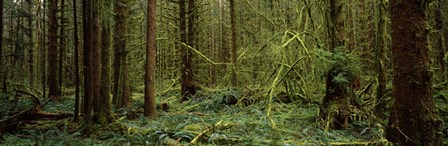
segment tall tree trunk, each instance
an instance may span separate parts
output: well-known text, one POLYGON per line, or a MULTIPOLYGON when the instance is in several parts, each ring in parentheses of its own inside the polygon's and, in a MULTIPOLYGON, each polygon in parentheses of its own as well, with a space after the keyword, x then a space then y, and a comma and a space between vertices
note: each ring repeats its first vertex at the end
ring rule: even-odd
POLYGON ((231 55, 232 61, 232 69, 231 82, 233 87, 236 87, 237 85, 237 76, 236 69, 237 51, 237 40, 236 27, 235 4, 234 0, 230 0, 230 13, 231 21, 232 43, 232 51, 231 55))
POLYGON ((377 4, 378 10, 377 20, 378 18, 377 32, 376 37, 377 35, 376 52, 376 67, 378 83, 377 88, 377 94, 376 101, 378 102, 375 108, 375 115, 382 118, 384 115, 386 104, 384 100, 382 100, 382 99, 386 92, 386 71, 385 66, 387 45, 386 40, 387 42, 387 24, 384 16, 386 16, 388 12, 384 9, 386 8, 385 4, 383 0, 382 0, 377 4))
POLYGON ((124 23, 126 23, 124 19, 125 8, 121 5, 119 0, 115 0, 114 3, 115 22, 114 29, 114 38, 113 36, 114 42, 114 47, 113 68, 113 91, 112 89, 113 95, 113 104, 116 105, 120 104, 119 97, 120 93, 119 92, 120 73, 121 67, 121 55, 122 57, 121 47, 123 47, 124 38, 121 38, 123 34, 121 32, 125 31, 125 28, 123 28, 124 23))
POLYGON ((128 5, 127 0, 115 0, 114 3, 115 20, 114 35, 114 72, 113 79, 114 83, 113 90, 114 105, 118 107, 124 107, 130 105, 130 89, 127 75, 127 71, 126 54, 127 56, 126 47, 126 38, 127 26, 126 19, 128 12, 128 5))
MULTIPOLYGON (((42 17, 42 23, 41 21, 42 28, 41 42, 41 54, 40 59, 41 57, 41 64, 40 62, 41 68, 41 80, 43 97, 46 97, 47 80, 46 77, 47 76, 46 71, 46 51, 47 53, 46 44, 46 19, 45 15, 46 11, 46 2, 48 1, 43 1, 43 5, 38 8, 42 7, 43 11, 43 13, 41 13, 42 17)), ((4 78, 6 81, 6 76, 4 78)), ((6 85, 5 83, 4 85, 6 85)))
POLYGON ((58 68, 57 59, 57 50, 58 52, 57 45, 57 27, 58 23, 57 18, 57 13, 58 7, 57 9, 58 0, 50 0, 49 11, 49 26, 48 30, 49 36, 48 60, 48 65, 49 81, 48 79, 49 85, 49 97, 60 97, 59 92, 60 88, 57 75, 58 68))
MULTIPOLYGON (((442 0, 440 1, 441 9, 445 10, 443 11, 445 15, 444 14, 444 19, 442 19, 442 29, 441 34, 443 39, 442 44, 442 48, 444 51, 446 56, 446 53, 448 53, 448 15, 448 0, 442 0)), ((445 59, 445 68, 444 73, 446 78, 448 78, 448 59, 445 59)))
POLYGON ((83 0, 82 2, 83 14, 83 63, 84 73, 83 71, 84 79, 83 110, 84 115, 83 118, 83 124, 88 126, 91 122, 92 110, 92 100, 93 88, 91 72, 92 66, 91 62, 92 62, 91 56, 92 52, 91 39, 92 35, 91 30, 91 2, 93 1, 87 0, 83 0))
POLYGON ((5 84, 3 79, 4 73, 5 67, 4 69, 3 60, 3 0, 0 0, 0 79, 2 83, 1 85, 5 84))
POLYGON ((392 95, 395 100, 389 119, 389 123, 386 129, 386 138, 397 145, 429 145, 434 146, 441 145, 441 134, 440 130, 441 122, 438 117, 431 91, 431 79, 429 71, 429 61, 427 41, 427 37, 428 31, 426 27, 427 19, 425 16, 426 1, 416 0, 410 0, 406 1, 398 0, 392 0, 390 4, 392 10, 391 14, 392 32, 393 78, 393 88, 392 95))
POLYGON ((79 110, 79 97, 80 87, 79 64, 79 40, 78 33, 77 14, 77 5, 76 7, 77 0, 73 0, 73 16, 74 20, 73 21, 74 29, 73 34, 74 32, 74 55, 75 73, 75 102, 74 117, 74 121, 76 121, 78 120, 79 110))
POLYGON ((92 57, 91 61, 92 66, 91 71, 92 81, 91 79, 92 85, 92 103, 94 115, 94 121, 98 120, 97 114, 99 110, 100 88, 101 90, 101 50, 100 37, 101 39, 100 32, 100 22, 101 24, 99 17, 99 1, 95 0, 93 0, 91 4, 92 11, 91 18, 92 18, 91 25, 91 43, 92 57))
POLYGON ((442 4, 443 5, 442 1, 439 1, 435 9, 434 15, 435 20, 435 24, 434 28, 436 32, 434 40, 435 40, 434 48, 436 48, 438 52, 436 58, 437 56, 437 63, 440 68, 438 73, 440 73, 436 75, 441 77, 439 81, 443 82, 446 78, 445 67, 445 63, 444 59, 445 55, 445 48, 443 47, 444 43, 443 27, 444 17, 445 19, 442 8, 442 4))
POLYGON ((157 116, 156 107, 156 93, 155 89, 156 65, 155 63, 156 59, 156 5, 157 0, 149 0, 147 7, 147 32, 146 36, 147 41, 146 52, 145 75, 144 84, 145 82, 145 93, 144 116, 150 117, 154 117, 153 118, 157 116))
POLYGON ((346 16, 342 13, 343 11, 344 4, 343 0, 331 0, 330 3, 330 10, 331 8, 330 16, 331 22, 330 26, 332 26, 329 28, 332 33, 331 32, 330 39, 331 40, 330 47, 330 51, 335 51, 336 48, 342 46, 343 48, 344 44, 344 23, 345 19, 344 16, 346 16))
POLYGON ((185 4, 186 6, 185 0, 179 0, 179 6, 180 26, 180 41, 182 44, 180 45, 181 51, 182 64, 181 65, 182 70, 181 71, 181 87, 182 101, 188 100, 190 96, 195 94, 196 90, 192 82, 193 72, 192 73, 190 51, 183 45, 188 44, 187 40, 187 36, 186 15, 186 11, 185 4))
MULTIPOLYGON (((33 88, 34 88, 34 74, 35 76, 34 69, 34 62, 35 64, 34 57, 34 50, 35 48, 33 31, 35 30, 33 25, 33 21, 32 17, 28 17, 27 20, 29 29, 27 29, 27 33, 29 46, 28 47, 28 60, 29 72, 29 86, 33 88)), ((27 2, 27 10, 28 8, 29 12, 32 12, 33 8, 34 5, 30 2, 27 2)), ((0 64, 1 66, 1 62, 0 60, 0 64)), ((0 72, 1 74, 1 70, 0 68, 0 72)), ((0 77, 1 79, 1 75, 0 73, 0 77)), ((0 26, 4 26, 2 25, 0 25, 0 26)))
POLYGON ((60 22, 60 29, 59 33, 60 33, 59 39, 60 37, 59 44, 59 57, 58 62, 59 60, 58 77, 58 83, 60 87, 58 95, 62 95, 63 79, 63 62, 65 57, 63 56, 66 54, 64 50, 66 46, 65 45, 65 38, 64 40, 65 35, 64 31, 65 27, 64 13, 65 9, 65 0, 61 0, 60 13, 61 11, 60 22))
MULTIPOLYGON (((219 4, 221 9, 220 14, 221 14, 220 23, 221 44, 220 48, 221 48, 219 56, 221 61, 226 63, 229 62, 229 54, 230 54, 227 40, 227 36, 226 21, 226 16, 224 0, 221 0, 220 4, 219 4)), ((227 72, 227 66, 221 66, 217 69, 220 70, 221 75, 220 73, 219 75, 224 77, 227 72)))
MULTIPOLYGON (((101 84, 100 93, 99 106, 99 110, 97 114, 98 118, 98 123, 103 124, 107 124, 113 121, 114 119, 112 112, 110 91, 111 92, 110 80, 111 76, 110 55, 111 44, 110 40, 111 36, 111 22, 107 17, 102 19, 102 23, 101 46, 101 84)), ((104 0, 102 5, 101 10, 109 10, 112 4, 111 0, 104 0)), ((110 16, 112 13, 107 13, 102 16, 110 16)))

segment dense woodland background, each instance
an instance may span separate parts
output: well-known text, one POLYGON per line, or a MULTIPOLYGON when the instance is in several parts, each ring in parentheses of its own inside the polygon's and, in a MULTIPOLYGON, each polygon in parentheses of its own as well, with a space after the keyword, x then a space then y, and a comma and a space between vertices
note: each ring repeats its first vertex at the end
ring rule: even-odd
POLYGON ((103 0, 99 1, 79 0, 1 0, 0 83, 0 144, 10 144, 17 141, 26 144, 48 145, 78 143, 98 144, 177 145, 189 144, 246 145, 352 145, 372 144, 377 145, 439 145, 446 144, 448 112, 448 59, 448 0, 411 0, 407 1, 383 0, 144 0, 103 0), (417 121, 410 124, 406 124, 406 120, 417 121))

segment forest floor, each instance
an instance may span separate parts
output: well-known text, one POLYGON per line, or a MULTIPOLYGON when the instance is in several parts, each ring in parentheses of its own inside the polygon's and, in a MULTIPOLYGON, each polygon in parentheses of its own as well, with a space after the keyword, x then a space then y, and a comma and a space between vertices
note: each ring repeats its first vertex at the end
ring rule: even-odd
MULTIPOLYGON (((73 122, 71 118, 59 120, 41 120, 21 123, 18 129, 10 133, 0 133, 0 145, 92 145, 96 144, 109 145, 187 145, 191 144, 202 145, 391 145, 384 137, 384 122, 374 122, 360 119, 352 123, 344 130, 325 130, 323 125, 318 118, 318 99, 311 102, 304 102, 282 103, 275 100, 269 107, 268 100, 260 100, 245 106, 240 103, 228 105, 229 97, 245 98, 243 93, 229 89, 224 90, 199 91, 195 98, 183 103, 179 102, 177 92, 168 92, 158 96, 158 102, 168 104, 170 108, 167 112, 158 108, 159 117, 153 120, 142 117, 143 94, 139 93, 133 95, 134 101, 132 109, 122 109, 114 110, 117 120, 113 123, 105 126, 97 125, 93 126, 89 133, 79 133, 79 122, 73 122), (270 106, 271 112, 267 114, 270 106)), ((45 112, 73 112, 74 96, 65 96, 61 102, 51 102, 43 108, 45 112)), ((0 106, 1 120, 8 117, 4 114, 10 111, 13 100, 1 98, 0 106)), ((32 102, 27 98, 19 98, 16 111, 32 106, 32 102)), ((443 109, 447 109, 446 104, 439 104, 443 109)), ((447 145, 446 131, 444 141, 447 145)), ((442 118, 447 121, 446 115, 442 118)), ((448 127, 445 123, 444 128, 448 127)))

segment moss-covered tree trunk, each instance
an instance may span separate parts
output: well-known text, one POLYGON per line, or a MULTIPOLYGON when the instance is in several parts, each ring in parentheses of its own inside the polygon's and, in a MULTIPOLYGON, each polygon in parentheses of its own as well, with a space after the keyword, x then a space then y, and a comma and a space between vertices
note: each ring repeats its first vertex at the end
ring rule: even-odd
MULTIPOLYGON (((112 113, 110 92, 111 92, 110 80, 111 76, 110 56, 111 42, 111 24, 108 18, 102 18, 101 40, 101 84, 99 102, 99 109, 97 114, 97 122, 100 124, 107 124, 113 121, 114 117, 112 113)), ((100 8, 102 10, 104 10, 102 14, 104 16, 110 16, 110 13, 107 13, 111 6, 111 0, 104 0, 100 8)))
MULTIPOLYGON (((191 96, 195 94, 196 90, 196 89, 193 83, 193 79, 192 60, 191 56, 192 57, 191 53, 184 44, 185 44, 190 45, 194 45, 192 41, 187 41, 187 21, 186 12, 187 14, 185 0, 179 0, 179 15, 180 25, 179 30, 180 28, 180 43, 184 43, 180 45, 181 51, 181 83, 181 87, 182 101, 188 100, 191 96)), ((189 8, 194 8, 194 1, 190 2, 189 3, 189 8)), ((194 29, 193 23, 188 26, 190 29, 194 29)), ((189 39, 194 39, 194 37, 190 35, 189 39)), ((190 30, 189 32, 193 32, 194 35, 194 31, 190 30)))
POLYGON ((157 116, 156 107, 155 79, 156 73, 156 17, 156 0, 149 0, 147 7, 147 35, 146 33, 147 41, 146 52, 145 75, 145 94, 144 115, 148 117, 152 117, 153 118, 157 116))
POLYGON ((236 21, 235 6, 235 2, 234 0, 230 0, 230 8, 231 26, 231 33, 232 47, 231 57, 232 61, 232 67, 231 82, 233 87, 236 87, 237 85, 237 75, 236 70, 237 52, 237 46, 236 21))
POLYGON ((114 33, 114 72, 113 79, 114 83, 113 90, 114 105, 118 107, 126 107, 130 105, 131 97, 128 75, 126 44, 126 40, 127 26, 126 17, 128 17, 129 10, 128 1, 126 0, 115 0, 114 3, 115 22, 114 33))
POLYGON ((446 78, 445 62, 444 59, 446 52, 444 45, 444 37, 443 32, 444 34, 443 27, 444 19, 448 17, 444 16, 443 11, 443 2, 441 1, 439 1, 434 9, 435 9, 434 15, 435 21, 434 28, 436 32, 435 35, 433 48, 437 49, 437 53, 438 52, 436 56, 437 58, 437 65, 438 65, 440 69, 439 68, 438 76, 440 76, 440 78, 438 78, 440 82, 444 82, 446 78))
POLYGON ((348 70, 344 69, 344 67, 339 66, 335 66, 329 70, 326 76, 326 94, 320 106, 319 113, 320 118, 323 119, 326 130, 333 129, 342 129, 347 127, 349 123, 349 116, 351 113, 351 106, 355 104, 354 100, 355 96, 354 91, 354 82, 355 78, 353 74, 348 70))
MULTIPOLYGON (((3 78, 5 67, 4 69, 3 60, 3 39, 0 39, 0 79, 2 83, 1 85, 5 84, 3 78)), ((0 27, 1 25, 0 30, 0 38, 3 38, 3 0, 0 0, 0 27)))
MULTIPOLYGON (((326 94, 320 106, 319 116, 323 121, 326 130, 333 129, 339 129, 346 128, 349 124, 348 118, 351 112, 352 105, 355 106, 354 94, 355 76, 350 69, 350 64, 346 64, 343 62, 336 62, 332 67, 327 73, 326 78, 326 94)), ((338 51, 343 52, 342 48, 344 48, 345 41, 344 32, 344 14, 342 13, 344 8, 344 2, 341 0, 334 0, 330 1, 330 16, 331 20, 329 25, 329 35, 330 39, 329 50, 333 52, 338 51)), ((342 55, 340 54, 334 54, 337 55, 342 55)))
POLYGON ((377 4, 378 11, 376 16, 378 20, 377 31, 376 37, 377 35, 376 51, 375 53, 376 57, 375 62, 376 66, 377 78, 378 82, 377 89, 377 93, 376 98, 377 104, 375 107, 374 112, 377 117, 384 118, 385 116, 386 104, 384 100, 382 99, 383 97, 386 93, 386 64, 387 52, 386 54, 387 46, 387 25, 385 15, 387 15, 387 11, 385 5, 384 0, 380 0, 379 4, 377 4))
POLYGON ((97 119, 96 114, 99 110, 99 104, 101 84, 101 51, 100 40, 101 36, 100 35, 100 29, 99 8, 99 2, 94 0, 93 2, 92 0, 92 14, 91 37, 92 63, 92 67, 91 72, 93 85, 92 90, 92 94, 93 100, 92 98, 93 111, 95 114, 95 122, 97 119))
POLYGON ((405 146, 414 145, 418 146, 427 145, 435 146, 440 145, 441 135, 439 132, 441 123, 438 117, 434 100, 432 96, 431 83, 431 77, 429 71, 429 61, 427 41, 427 36, 428 32, 427 25, 427 19, 425 16, 426 1, 418 0, 392 0, 391 5, 392 15, 391 19, 392 23, 392 39, 393 79, 393 89, 392 94, 394 102, 386 132, 387 139, 397 145, 401 145, 405 146))

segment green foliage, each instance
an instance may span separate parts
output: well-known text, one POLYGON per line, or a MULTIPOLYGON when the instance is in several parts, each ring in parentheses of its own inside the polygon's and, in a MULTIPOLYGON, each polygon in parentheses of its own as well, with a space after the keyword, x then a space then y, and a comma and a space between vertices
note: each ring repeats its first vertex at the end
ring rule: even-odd
POLYGON ((323 59, 324 61, 329 63, 329 65, 327 66, 331 67, 326 70, 328 70, 331 68, 339 68, 344 71, 353 72, 358 72, 361 70, 360 67, 360 59, 356 53, 349 53, 341 46, 340 46, 336 48, 334 52, 332 52, 320 49, 316 50, 316 52, 320 59, 323 59))
MULTIPOLYGON (((202 90, 191 100, 181 104, 176 97, 177 91, 166 92, 164 96, 159 96, 157 100, 167 102, 172 107, 169 112, 160 112, 158 119, 148 119, 142 116, 138 109, 131 109, 138 112, 138 118, 131 120, 120 114, 116 122, 106 126, 95 125, 91 127, 91 133, 78 133, 77 129, 78 123, 66 120, 43 122, 36 125, 27 126, 25 130, 19 132, 22 134, 12 134, 2 135, 1 144, 40 145, 92 145, 96 144, 105 145, 186 145, 197 139, 196 145, 316 145, 361 142, 379 143, 384 141, 382 127, 372 126, 364 122, 356 122, 350 125, 348 130, 339 130, 326 132, 322 127, 317 124, 317 104, 302 105, 298 104, 288 104, 272 102, 271 119, 266 116, 267 100, 260 100, 248 106, 234 105, 227 105, 224 99, 231 96, 241 99, 245 96, 250 96, 250 94, 233 89, 225 89, 221 90, 202 90), (271 120, 275 122, 277 127, 272 129, 271 120)), ((53 103, 55 110, 63 110, 63 107, 53 103)), ((66 104, 61 101, 61 105, 66 104)))

